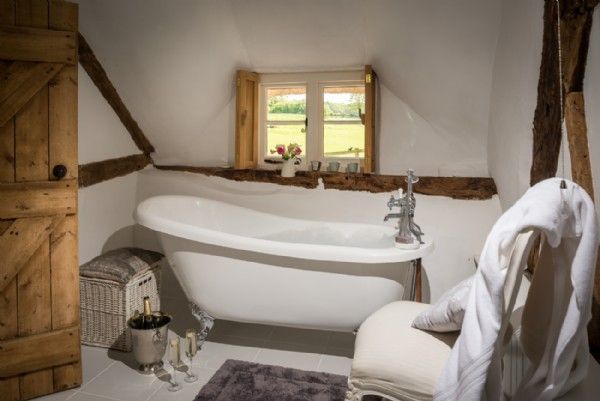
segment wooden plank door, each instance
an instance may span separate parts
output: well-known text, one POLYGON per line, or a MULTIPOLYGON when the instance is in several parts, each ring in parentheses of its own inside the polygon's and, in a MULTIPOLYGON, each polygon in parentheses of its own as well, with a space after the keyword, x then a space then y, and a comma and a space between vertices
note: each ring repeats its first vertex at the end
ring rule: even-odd
POLYGON ((59 0, 0 0, 0 350, 0 401, 12 401, 29 399, 80 385, 81 377, 79 334, 79 315, 77 191, 77 49, 78 5, 59 0))

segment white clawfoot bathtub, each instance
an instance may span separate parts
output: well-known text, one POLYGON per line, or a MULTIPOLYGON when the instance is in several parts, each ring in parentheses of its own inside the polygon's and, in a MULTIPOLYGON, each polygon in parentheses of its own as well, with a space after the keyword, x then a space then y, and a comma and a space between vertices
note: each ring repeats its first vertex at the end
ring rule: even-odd
POLYGON ((138 223, 158 232, 159 239, 178 280, 197 315, 202 311, 214 318, 246 322, 342 331, 353 331, 373 312, 389 302, 412 298, 413 276, 412 261, 428 254, 433 250, 433 244, 427 240, 418 250, 401 250, 394 247, 394 229, 389 226, 302 220, 277 216, 213 200, 188 196, 158 196, 147 199, 138 205, 136 216, 138 223))

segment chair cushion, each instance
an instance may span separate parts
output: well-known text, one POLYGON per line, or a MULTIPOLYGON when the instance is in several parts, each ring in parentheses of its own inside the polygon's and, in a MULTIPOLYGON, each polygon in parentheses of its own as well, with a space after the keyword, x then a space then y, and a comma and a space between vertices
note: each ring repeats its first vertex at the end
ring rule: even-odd
POLYGON ((349 381, 352 387, 362 391, 368 390, 389 395, 402 400, 432 400, 434 389, 459 333, 435 333, 420 330, 412 327, 412 321, 418 314, 430 307, 430 305, 406 301, 398 301, 385 306, 370 316, 361 326, 357 334, 353 364, 349 381))
POLYGON ((447 332, 458 331, 461 329, 470 290, 472 286, 475 276, 472 275, 444 293, 438 301, 432 306, 417 315, 413 322, 413 327, 424 330, 439 332, 447 332))

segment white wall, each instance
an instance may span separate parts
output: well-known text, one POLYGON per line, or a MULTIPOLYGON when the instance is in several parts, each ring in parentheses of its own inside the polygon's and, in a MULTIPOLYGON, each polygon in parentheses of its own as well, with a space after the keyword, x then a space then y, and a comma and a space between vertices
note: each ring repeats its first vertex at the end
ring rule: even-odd
POLYGON ((234 98, 233 76, 238 67, 262 72, 359 68, 371 62, 381 79, 381 173, 395 173, 415 166, 420 174, 487 176, 487 130, 492 69, 501 5, 498 0, 457 0, 450 2, 435 0, 306 0, 299 2, 275 0, 184 0, 170 1, 148 0, 80 0, 80 29, 94 50, 130 110, 157 150, 155 157, 158 164, 221 165, 233 162, 234 98))
MULTIPOLYGON (((79 190, 79 264, 86 262, 105 251, 133 244, 133 219, 132 214, 136 204, 135 199, 137 180, 137 173, 111 180, 79 190)), ((79 83, 78 118, 79 142, 78 141, 79 163, 83 164, 141 152, 135 146, 130 136, 85 72, 80 66, 78 79, 79 83)))
MULTIPOLYGON (((139 172, 138 201, 160 194, 181 194, 201 196, 284 216, 316 220, 383 224, 383 217, 389 212, 386 205, 390 193, 371 194, 367 192, 309 189, 261 183, 230 181, 216 177, 207 177, 203 175, 152 170, 139 172)), ((443 197, 417 195, 416 221, 435 242, 435 251, 423 261, 426 278, 424 298, 435 300, 446 290, 474 272, 473 256, 480 253, 487 234, 500 214, 500 206, 497 198, 481 201, 455 200, 443 197)), ((135 235, 136 245, 145 248, 160 250, 154 234, 140 228, 135 235)))
POLYGON ((537 100, 537 85, 541 58, 543 23, 543 0, 503 0, 502 5, 502 21, 496 49, 490 105, 488 148, 488 160, 490 173, 497 185, 503 210, 513 204, 529 186, 530 169, 532 157, 532 123, 537 100))
MULTIPOLYGON (((504 210, 514 203, 529 187, 530 171, 532 159, 532 127, 537 98, 537 88, 541 58, 543 29, 543 0, 522 1, 518 0, 503 0, 502 19, 493 72, 493 81, 490 106, 490 116, 488 146, 488 160, 490 173, 497 185, 502 206, 504 210)), ((596 198, 600 195, 600 102, 600 11, 596 10, 592 32, 584 87, 589 144, 596 198)), ((568 151, 565 155, 565 177, 570 178, 570 167, 568 151)), ((558 176, 562 174, 562 160, 559 160, 558 176)), ((565 136, 564 141, 566 146, 567 140, 565 136)))

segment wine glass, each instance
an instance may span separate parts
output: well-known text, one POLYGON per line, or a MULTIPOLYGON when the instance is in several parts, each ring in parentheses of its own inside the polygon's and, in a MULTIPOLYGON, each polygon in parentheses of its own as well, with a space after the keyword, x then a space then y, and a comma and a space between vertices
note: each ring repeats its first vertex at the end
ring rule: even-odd
POLYGON ((185 351, 186 355, 189 359, 190 363, 188 371, 186 376, 183 381, 190 383, 194 382, 198 380, 198 376, 193 373, 193 359, 196 354, 198 349, 197 342, 197 338, 198 332, 194 329, 190 329, 186 331, 186 347, 185 351))
POLYGON ((180 357, 180 341, 179 337, 171 340, 169 344, 169 362, 173 368, 173 377, 169 384, 168 391, 173 392, 179 391, 182 387, 176 380, 176 376, 177 368, 181 364, 180 357))

